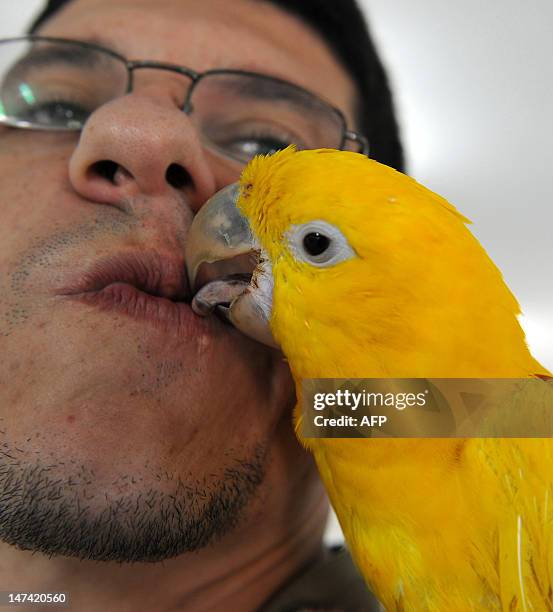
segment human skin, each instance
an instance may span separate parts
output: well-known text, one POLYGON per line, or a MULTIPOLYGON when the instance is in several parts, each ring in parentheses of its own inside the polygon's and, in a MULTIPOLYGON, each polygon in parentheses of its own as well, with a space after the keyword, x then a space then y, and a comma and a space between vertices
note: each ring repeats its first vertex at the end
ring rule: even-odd
MULTIPOLYGON (((327 509, 323 491, 310 456, 296 443, 291 424, 293 384, 281 354, 254 343, 214 318, 204 320, 190 316, 178 327, 84 304, 63 294, 98 261, 142 252, 162 258, 172 270, 184 270, 184 243, 193 215, 212 193, 237 177, 202 148, 189 118, 178 108, 189 82, 176 74, 150 70, 136 72, 134 91, 97 109, 80 135, 0 128, 0 523, 0 572, 2 588, 40 592, 67 591, 78 610, 220 610, 255 610, 295 571, 319 553, 327 509), (112 181, 95 171, 96 161, 115 161, 119 167, 112 181), (175 186, 165 178, 171 163, 183 166, 186 180, 175 186)), ((250 69, 288 79, 321 95, 343 110, 352 127, 353 84, 321 40, 302 23, 269 3, 241 0, 75 0, 43 26, 41 34, 78 39, 101 38, 127 56, 183 64, 199 71, 217 67, 250 69)))

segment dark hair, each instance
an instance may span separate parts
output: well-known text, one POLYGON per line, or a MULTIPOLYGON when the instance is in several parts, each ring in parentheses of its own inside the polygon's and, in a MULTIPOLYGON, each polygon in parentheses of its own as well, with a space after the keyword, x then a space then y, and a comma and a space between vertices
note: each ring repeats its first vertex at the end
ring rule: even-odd
MULTIPOLYGON (((326 43, 354 80, 358 90, 358 96, 356 113, 359 130, 368 137, 370 145, 370 157, 399 170, 404 171, 403 151, 391 93, 386 73, 378 55, 362 13, 355 0, 265 0, 298 17, 315 31, 326 43)), ((36 19, 29 30, 33 32, 54 13, 71 0, 49 0, 45 9, 36 19)))

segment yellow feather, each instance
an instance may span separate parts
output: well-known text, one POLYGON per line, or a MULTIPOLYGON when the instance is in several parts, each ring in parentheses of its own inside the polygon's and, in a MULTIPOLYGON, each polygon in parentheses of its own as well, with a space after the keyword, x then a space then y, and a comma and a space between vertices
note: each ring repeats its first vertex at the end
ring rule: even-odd
MULTIPOLYGON (((297 152, 290 148, 273 156, 256 158, 242 175, 239 205, 271 260, 274 279, 272 329, 287 358, 297 384, 296 432, 301 440, 301 379, 306 378, 469 378, 513 378, 549 374, 530 354, 517 318, 520 308, 496 267, 467 228, 468 221, 446 201, 404 175, 357 154, 327 150, 297 152), (336 225, 347 238, 357 257, 331 267, 317 268, 297 260, 286 244, 289 227, 316 219, 336 225)), ((530 611, 553 610, 553 550, 551 546, 553 513, 553 442, 548 439, 473 439, 302 439, 303 443, 312 451, 355 560, 369 584, 388 610, 465 612, 480 610, 530 611)), ((553 385, 544 382, 543 406, 534 407, 537 414, 553 407, 553 385)))

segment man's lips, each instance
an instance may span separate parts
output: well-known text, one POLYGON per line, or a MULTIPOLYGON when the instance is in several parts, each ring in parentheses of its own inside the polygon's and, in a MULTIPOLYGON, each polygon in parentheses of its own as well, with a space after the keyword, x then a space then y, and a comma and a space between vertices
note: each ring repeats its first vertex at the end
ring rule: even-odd
POLYGON ((205 319, 194 314, 190 306, 191 293, 189 287, 184 262, 179 258, 172 258, 153 252, 135 252, 106 257, 70 277, 56 293, 66 298, 79 301, 106 311, 113 311, 156 325, 174 333, 187 335, 213 330, 214 324, 220 326, 220 322, 211 317, 205 319))
POLYGON ((125 284, 130 285, 146 294, 175 301, 190 301, 191 295, 183 259, 177 258, 172 258, 156 252, 135 252, 106 257, 95 262, 87 268, 74 275, 58 293, 65 295, 73 295, 98 292, 113 284, 125 284))

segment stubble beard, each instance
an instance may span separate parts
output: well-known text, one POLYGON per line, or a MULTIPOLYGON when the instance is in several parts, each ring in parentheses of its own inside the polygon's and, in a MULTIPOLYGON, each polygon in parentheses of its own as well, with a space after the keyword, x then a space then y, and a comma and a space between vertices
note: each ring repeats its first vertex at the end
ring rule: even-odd
POLYGON ((232 531, 241 521, 245 511, 266 475, 266 450, 261 446, 254 447, 247 457, 238 457, 236 453, 226 453, 227 465, 217 474, 187 482, 166 472, 159 476, 160 487, 133 485, 130 493, 114 498, 106 496, 103 504, 87 499, 83 478, 87 478, 87 487, 94 487, 94 475, 83 466, 69 476, 59 478, 60 466, 31 463, 18 459, 18 451, 0 442, 0 540, 23 550, 30 550, 52 556, 66 556, 99 561, 138 562, 156 562, 201 549, 232 531))

